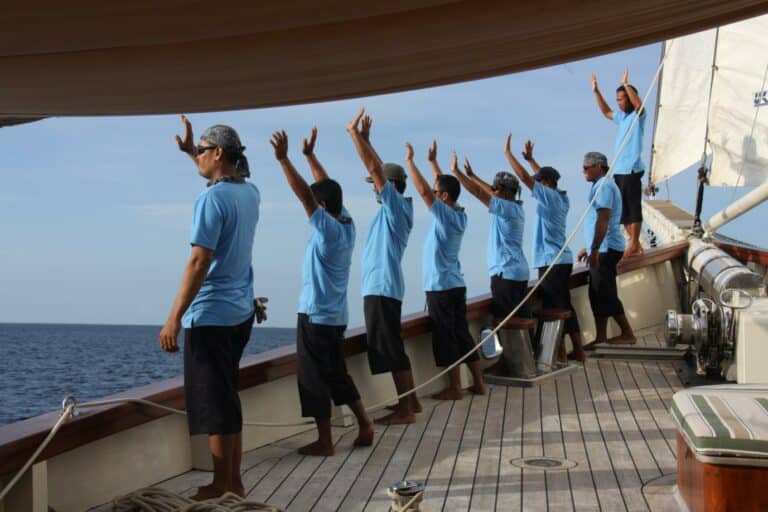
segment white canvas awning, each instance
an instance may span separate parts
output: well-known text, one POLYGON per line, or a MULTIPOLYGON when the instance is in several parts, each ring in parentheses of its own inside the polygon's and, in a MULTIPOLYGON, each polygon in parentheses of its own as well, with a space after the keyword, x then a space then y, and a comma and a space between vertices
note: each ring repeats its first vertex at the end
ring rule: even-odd
POLYGON ((109 115, 209 111, 304 103, 412 89, 481 78, 553 64, 648 43, 768 12, 768 0, 653 0, 616 2, 605 0, 544 0, 533 2, 482 0, 391 0, 384 2, 349 0, 260 2, 249 0, 192 1, 188 0, 133 0, 125 3, 99 0, 32 0, 6 3, 0 10, 0 122, 56 115, 109 115))

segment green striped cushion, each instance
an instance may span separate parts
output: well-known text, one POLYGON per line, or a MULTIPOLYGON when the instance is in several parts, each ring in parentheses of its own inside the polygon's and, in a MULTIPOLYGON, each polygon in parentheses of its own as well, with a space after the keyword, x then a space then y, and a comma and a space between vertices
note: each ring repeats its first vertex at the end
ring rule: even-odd
POLYGON ((768 385, 721 385, 691 388, 675 393, 671 410, 673 416, 692 450, 699 454, 748 457, 768 458, 768 385))

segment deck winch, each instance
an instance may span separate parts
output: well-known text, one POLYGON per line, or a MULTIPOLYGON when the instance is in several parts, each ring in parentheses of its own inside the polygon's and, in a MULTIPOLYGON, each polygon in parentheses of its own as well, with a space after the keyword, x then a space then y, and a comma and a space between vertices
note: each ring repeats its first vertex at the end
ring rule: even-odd
POLYGON ((667 311, 665 325, 665 339, 668 346, 673 347, 679 344, 687 344, 696 355, 697 372, 701 375, 721 376, 729 380, 735 380, 735 375, 732 371, 735 354, 737 311, 751 306, 753 297, 764 295, 763 278, 715 246, 698 240, 693 240, 688 255, 689 297, 697 297, 691 302, 690 315, 672 310, 667 311))

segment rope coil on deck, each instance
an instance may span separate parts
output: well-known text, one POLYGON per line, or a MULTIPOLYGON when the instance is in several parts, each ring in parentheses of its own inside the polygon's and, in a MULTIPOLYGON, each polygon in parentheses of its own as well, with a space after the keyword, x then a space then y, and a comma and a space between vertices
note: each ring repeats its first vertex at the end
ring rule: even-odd
POLYGON ((286 512, 280 508, 256 501, 247 501, 232 493, 226 493, 220 497, 198 502, 186 497, 178 495, 163 489, 151 487, 139 490, 117 499, 113 503, 113 512, 244 512, 249 511, 286 512))
MULTIPOLYGON (((603 180, 559 251, 539 279, 518 304, 495 328, 459 359, 429 379, 408 391, 366 408, 366 412, 374 412, 431 384, 465 361, 473 353, 496 334, 520 309, 533 295, 560 259, 580 228, 598 196, 598 193, 608 181, 603 180)), ((0 503, 50 442, 66 420, 74 416, 79 409, 126 403, 150 406, 175 414, 186 415, 186 411, 176 409, 142 399, 113 399, 99 400, 78 404, 72 396, 65 398, 62 405, 63 411, 60 417, 44 440, 27 462, 7 485, 0 492, 0 503)), ((297 427, 313 425, 314 419, 295 422, 243 422, 243 426, 270 427, 297 427)), ((609 167, 606 178, 613 174, 613 166, 623 151, 632 133, 636 128, 639 117, 635 117, 609 167)), ((649 95, 659 76, 669 52, 665 52, 638 110, 644 108, 649 95)), ((269 509, 206 509, 190 508, 181 510, 197 511, 234 510, 280 510, 275 508, 269 509)), ((331 419, 334 421, 354 416, 350 414, 342 414, 331 419)), ((136 509, 140 510, 167 510, 165 509, 136 509)))

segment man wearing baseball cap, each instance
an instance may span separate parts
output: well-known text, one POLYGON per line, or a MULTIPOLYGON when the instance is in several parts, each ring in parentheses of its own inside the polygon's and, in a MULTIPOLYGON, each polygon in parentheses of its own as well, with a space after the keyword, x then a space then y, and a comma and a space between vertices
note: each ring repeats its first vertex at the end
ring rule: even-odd
MULTIPOLYGON (((586 359, 581 332, 576 312, 572 305, 570 291, 570 280, 573 268, 573 254, 567 246, 556 263, 554 259, 566 243, 566 222, 570 204, 566 192, 558 189, 559 172, 550 166, 540 167, 533 155, 533 142, 527 141, 524 147, 523 156, 536 174, 530 175, 512 153, 510 148, 511 136, 509 134, 505 147, 505 154, 514 171, 523 183, 531 190, 533 198, 537 201, 537 215, 535 223, 533 245, 533 267, 537 268, 540 280, 548 266, 554 264, 550 272, 539 285, 539 295, 543 309, 567 309, 571 311, 571 317, 565 321, 564 333, 569 335, 574 349, 568 357, 581 361, 586 359)), ((564 343, 560 345, 558 358, 562 363, 566 359, 564 343)))
POLYGON ((604 154, 597 152, 589 152, 584 156, 583 170, 586 180, 592 184, 589 196, 590 203, 594 199, 583 225, 585 238, 590 250, 582 249, 578 256, 580 261, 586 261, 589 267, 589 298, 596 325, 596 343, 634 344, 636 339, 624 312, 623 305, 618 296, 616 266, 623 256, 625 244, 620 221, 622 209, 621 191, 613 180, 605 180, 609 162, 604 154), (610 316, 619 324, 621 331, 620 335, 607 339, 607 323, 610 316))
MULTIPOLYGON (((369 174, 367 181, 373 183, 380 206, 369 229, 363 250, 362 273, 362 289, 367 336, 369 367, 373 374, 391 372, 398 396, 406 393, 414 388, 410 361, 405 349, 400 330, 402 303, 404 292, 404 280, 401 262, 413 224, 413 205, 411 199, 403 196, 406 185, 406 173, 402 166, 392 163, 383 163, 370 143, 369 137, 372 120, 361 108, 356 118, 346 127, 369 174), (358 128, 362 117, 362 129, 358 128)), ((421 406, 415 394, 400 398, 392 413, 375 421, 381 424, 406 424, 415 422, 415 413, 421 411, 421 406)))

